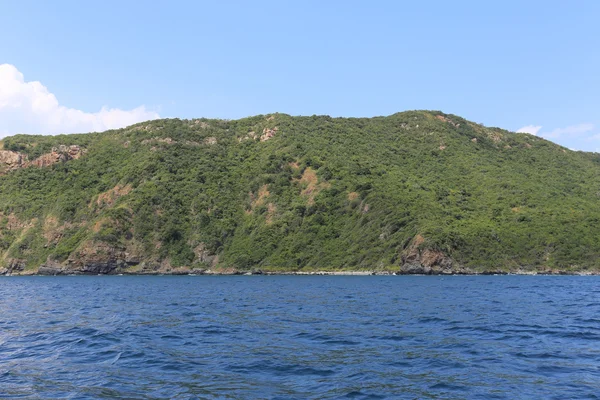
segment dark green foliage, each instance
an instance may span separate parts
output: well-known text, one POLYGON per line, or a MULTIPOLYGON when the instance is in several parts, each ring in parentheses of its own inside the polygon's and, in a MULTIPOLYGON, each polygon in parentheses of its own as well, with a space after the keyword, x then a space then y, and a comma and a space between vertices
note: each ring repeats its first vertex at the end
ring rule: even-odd
POLYGON ((220 266, 242 269, 265 268, 292 270, 304 269, 358 269, 391 268, 402 263, 402 256, 418 233, 426 239, 420 247, 439 250, 472 269, 556 268, 561 269, 600 268, 600 155, 574 152, 534 136, 485 127, 441 112, 412 111, 376 118, 293 117, 286 115, 258 116, 235 121, 170 119, 141 123, 125 129, 91 134, 48 137, 19 135, 4 140, 4 149, 26 153, 31 160, 61 144, 77 144, 89 150, 84 157, 48 168, 27 168, 0 176, 0 256, 28 259, 30 263, 43 262, 47 256, 63 262, 86 242, 93 241, 124 249, 137 248, 148 260, 168 260, 174 266, 190 266, 201 263, 199 252, 220 256, 220 266), (48 231, 44 221, 50 217, 57 218, 61 233, 58 240, 40 239, 48 231), (6 228, 6 218, 13 214, 20 222, 32 221, 32 227, 19 230, 6 228), (259 138, 269 132, 275 133, 268 141, 259 138))

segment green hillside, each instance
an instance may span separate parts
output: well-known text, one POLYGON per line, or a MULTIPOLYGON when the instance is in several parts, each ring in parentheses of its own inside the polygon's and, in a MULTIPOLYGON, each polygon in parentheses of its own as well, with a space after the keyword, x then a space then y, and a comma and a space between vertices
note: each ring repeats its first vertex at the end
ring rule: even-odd
POLYGON ((294 117, 283 114, 264 115, 237 120, 159 120, 101 133, 53 136, 16 136, 4 139, 0 152, 0 273, 91 273, 216 271, 298 271, 359 270, 421 273, 521 271, 600 271, 600 154, 574 152, 538 137, 478 125, 456 116, 426 111, 409 111, 385 117, 366 118, 294 117))

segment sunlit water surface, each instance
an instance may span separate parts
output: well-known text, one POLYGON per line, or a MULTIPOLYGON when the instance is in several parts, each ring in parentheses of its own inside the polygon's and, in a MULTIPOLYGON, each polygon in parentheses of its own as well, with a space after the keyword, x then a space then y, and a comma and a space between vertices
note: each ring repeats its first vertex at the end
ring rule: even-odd
POLYGON ((600 397, 600 277, 483 276, 475 277, 367 276, 218 276, 176 277, 90 276, 86 277, 7 277, 0 279, 0 398, 139 399, 267 399, 345 398, 360 399, 406 398, 539 399, 594 399, 600 397))

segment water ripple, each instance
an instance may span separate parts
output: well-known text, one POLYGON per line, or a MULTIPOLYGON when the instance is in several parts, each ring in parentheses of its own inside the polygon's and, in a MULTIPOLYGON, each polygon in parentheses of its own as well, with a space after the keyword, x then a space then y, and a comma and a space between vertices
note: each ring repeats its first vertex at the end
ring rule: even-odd
POLYGON ((0 399, 37 399, 54 398, 77 399, 204 399, 211 398, 332 399, 437 398, 509 399, 548 398, 595 399, 600 391, 600 277, 521 277, 516 276, 410 277, 277 276, 222 277, 201 276, 195 277, 7 277, 0 279, 0 399))

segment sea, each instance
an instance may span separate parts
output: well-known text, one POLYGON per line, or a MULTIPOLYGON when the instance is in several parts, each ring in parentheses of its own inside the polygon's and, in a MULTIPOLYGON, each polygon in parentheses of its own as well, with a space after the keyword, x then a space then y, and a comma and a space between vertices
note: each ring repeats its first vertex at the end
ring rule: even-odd
POLYGON ((16 399, 600 399, 600 277, 561 276, 258 276, 122 276, 0 277, 0 398, 16 399))

